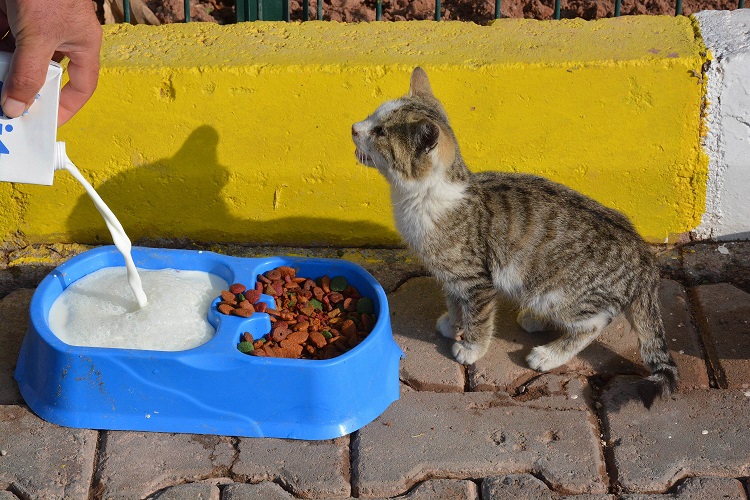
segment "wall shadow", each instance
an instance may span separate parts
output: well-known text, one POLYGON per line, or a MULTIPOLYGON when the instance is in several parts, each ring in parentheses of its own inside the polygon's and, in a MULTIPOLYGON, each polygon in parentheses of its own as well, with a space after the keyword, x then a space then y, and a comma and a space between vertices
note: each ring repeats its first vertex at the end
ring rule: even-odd
MULTIPOLYGON (((399 239, 394 231, 367 221, 351 222, 315 217, 298 217, 278 219, 271 221, 253 221, 252 217, 258 212, 249 213, 247 218, 231 215, 221 191, 231 180, 229 169, 218 161, 219 134, 211 126, 200 126, 192 132, 174 156, 131 168, 94 187, 118 218, 132 241, 181 240, 197 243, 229 242, 277 245, 291 244, 324 245, 335 235, 352 234, 356 240, 356 234, 393 233, 395 242, 399 239), (299 242, 289 237, 290 228, 316 235, 309 241, 299 242), (266 241, 248 241, 247 234, 265 234, 266 241), (184 227, 187 219, 192 226, 188 229, 184 227)), ((82 193, 66 223, 67 232, 75 243, 110 244, 111 238, 100 215, 87 195, 82 193)), ((256 193, 251 187, 245 195, 250 199, 259 195, 261 188, 256 193)), ((256 162, 250 156, 246 161, 249 169, 256 162)))

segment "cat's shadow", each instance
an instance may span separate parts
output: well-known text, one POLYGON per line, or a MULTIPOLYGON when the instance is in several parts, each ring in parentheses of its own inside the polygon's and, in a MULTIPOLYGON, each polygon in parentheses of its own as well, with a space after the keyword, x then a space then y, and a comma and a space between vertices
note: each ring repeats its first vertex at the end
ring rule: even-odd
MULTIPOLYGON (((498 303, 493 342, 507 344, 506 351, 509 359, 519 367, 528 368, 525 358, 534 347, 552 342, 561 336, 562 332, 554 330, 530 333, 523 330, 518 324, 516 319, 519 311, 518 306, 511 301, 500 297, 498 303)), ((584 370, 589 374, 593 373, 603 375, 636 374, 640 375, 645 373, 644 368, 621 354, 616 352, 599 340, 613 335, 605 329, 600 339, 596 340, 565 365, 555 370, 556 373, 578 372, 584 370)), ((624 318, 618 318, 609 328, 623 328, 624 318)))
MULTIPOLYGON (((607 344, 619 340, 626 350, 632 350, 633 339, 621 338, 629 335, 635 336, 624 317, 620 316, 603 332, 601 336, 567 363, 549 372, 566 376, 579 376, 593 377, 602 387, 607 384, 615 377, 622 391, 618 396, 610 401, 610 409, 617 410, 626 403, 633 402, 643 404, 649 397, 642 395, 646 384, 643 377, 649 374, 644 366, 610 348, 607 344)), ((509 300, 499 298, 492 349, 505 348, 509 360, 520 368, 529 369, 525 358, 534 347, 552 342, 561 336, 562 332, 554 330, 530 333, 523 330, 517 323, 518 307, 509 300), (514 344, 519 348, 513 349, 514 344)))

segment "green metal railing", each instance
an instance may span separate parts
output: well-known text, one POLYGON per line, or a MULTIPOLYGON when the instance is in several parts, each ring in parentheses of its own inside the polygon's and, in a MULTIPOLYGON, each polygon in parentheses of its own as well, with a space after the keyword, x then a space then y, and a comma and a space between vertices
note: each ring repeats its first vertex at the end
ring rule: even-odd
MULTIPOLYGON (((236 22, 263 20, 290 21, 290 0, 236 0, 236 22)), ((131 22, 130 0, 123 0, 124 20, 127 24, 131 22)), ((310 0, 303 0, 302 20, 307 22, 310 18, 310 0)), ((554 0, 554 20, 561 20, 561 0, 554 0)), ((435 0, 434 21, 441 21, 441 0, 435 0)), ((190 22, 190 0, 184 0, 184 8, 185 22, 190 22)), ((501 19, 501 0, 495 0, 494 19, 501 19)), ((376 21, 382 20, 382 0, 376 0, 376 21)), ((317 0, 317 20, 323 20, 323 0, 317 0)), ((622 0, 615 0, 614 17, 620 17, 622 0)), ((675 16, 682 14, 682 0, 676 0, 675 11, 675 16)), ((745 0, 738 0, 738 8, 743 9, 745 0)))

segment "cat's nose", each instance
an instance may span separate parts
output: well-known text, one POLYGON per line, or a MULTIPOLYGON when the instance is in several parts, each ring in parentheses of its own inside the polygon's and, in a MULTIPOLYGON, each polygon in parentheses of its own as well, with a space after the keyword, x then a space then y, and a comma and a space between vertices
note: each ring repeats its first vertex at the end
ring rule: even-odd
POLYGON ((354 124, 351 129, 351 133, 353 137, 357 137, 359 134, 359 133, 356 128, 356 124, 354 124))

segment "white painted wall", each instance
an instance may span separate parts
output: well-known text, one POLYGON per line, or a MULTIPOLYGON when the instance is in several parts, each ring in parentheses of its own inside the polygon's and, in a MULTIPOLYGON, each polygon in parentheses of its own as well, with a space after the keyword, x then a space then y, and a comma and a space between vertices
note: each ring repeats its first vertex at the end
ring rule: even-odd
POLYGON ((750 239, 750 9, 740 9, 733 11, 703 11, 695 15, 699 22, 704 42, 714 56, 707 71, 708 83, 708 133, 704 141, 704 147, 710 159, 706 210, 701 224, 694 232, 696 237, 703 239, 710 238, 719 240, 750 239))

